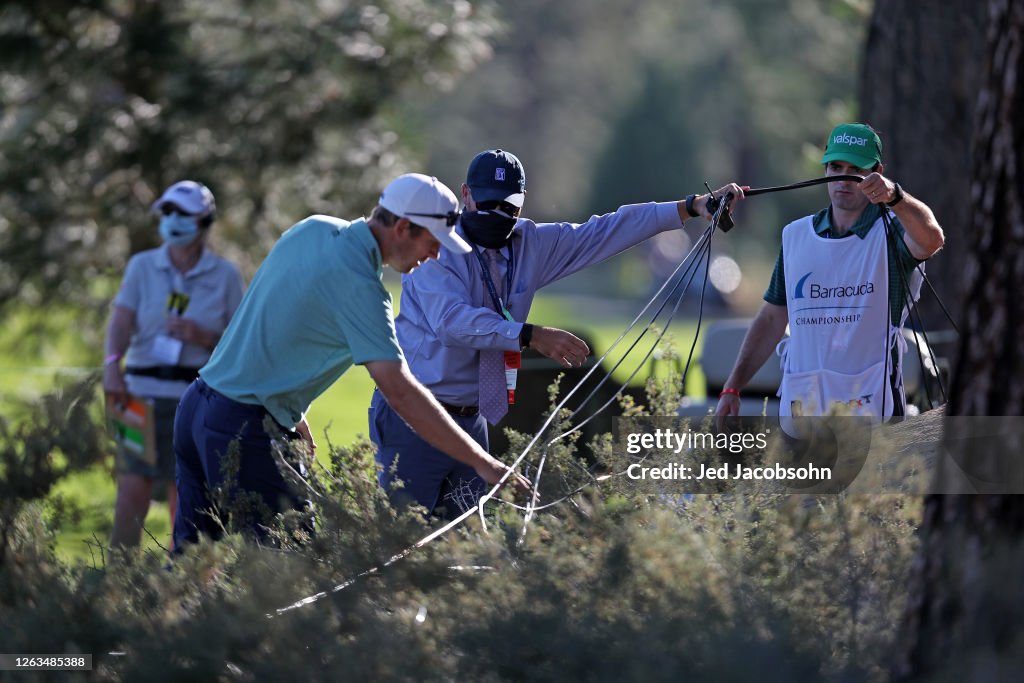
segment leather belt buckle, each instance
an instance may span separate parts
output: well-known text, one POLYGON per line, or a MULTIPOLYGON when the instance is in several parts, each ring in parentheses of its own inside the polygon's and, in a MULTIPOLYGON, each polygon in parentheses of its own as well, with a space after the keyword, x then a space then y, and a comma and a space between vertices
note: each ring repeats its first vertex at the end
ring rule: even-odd
POLYGON ((476 406, 456 406, 439 401, 440 405, 450 414, 460 417, 471 417, 476 416, 479 412, 479 408, 476 406))

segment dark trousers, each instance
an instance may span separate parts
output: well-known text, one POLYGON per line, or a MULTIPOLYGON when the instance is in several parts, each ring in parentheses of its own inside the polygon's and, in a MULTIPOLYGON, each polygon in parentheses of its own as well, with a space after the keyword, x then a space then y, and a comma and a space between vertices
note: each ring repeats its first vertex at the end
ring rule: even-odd
MULTIPOLYGON (((377 447, 376 460, 383 468, 379 475, 379 482, 397 507, 414 501, 432 512, 442 502, 448 518, 454 518, 469 507, 475 506, 481 496, 490 488, 471 467, 456 460, 427 443, 392 409, 379 391, 375 390, 369 411, 370 438, 377 447), (393 486, 396 479, 404 485, 398 489, 393 486)), ((479 415, 469 417, 451 416, 455 422, 486 450, 489 446, 485 419, 479 415)))
MULTIPOLYGON (((263 425, 268 413, 262 406, 245 404, 229 399, 211 388, 201 379, 196 379, 185 392, 178 407, 174 428, 174 442, 178 507, 174 528, 175 547, 179 549, 186 543, 196 543, 201 532, 217 540, 223 533, 221 523, 213 512, 212 490, 225 484, 228 474, 224 469, 224 457, 233 442, 237 442, 239 451, 238 471, 233 482, 228 482, 229 502, 237 501, 240 494, 255 493, 271 514, 293 509, 310 509, 310 502, 295 494, 280 472, 271 452, 271 438, 296 439, 298 435, 284 430, 281 434, 268 434, 263 425)), ((266 540, 266 531, 255 509, 244 524, 261 540, 266 540)), ((293 466, 305 477, 307 471, 301 462, 294 462, 293 466)))

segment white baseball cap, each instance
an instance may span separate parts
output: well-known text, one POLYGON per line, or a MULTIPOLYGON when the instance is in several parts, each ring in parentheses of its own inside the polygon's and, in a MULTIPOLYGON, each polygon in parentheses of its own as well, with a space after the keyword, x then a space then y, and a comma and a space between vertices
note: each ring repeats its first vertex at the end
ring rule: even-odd
POLYGON ((153 203, 151 210, 157 214, 165 204, 173 204, 192 215, 203 216, 214 213, 216 208, 213 194, 205 185, 191 180, 185 180, 175 183, 167 188, 160 198, 153 203))
POLYGON ((425 228, 449 250, 462 254, 471 252, 471 247, 453 230, 459 216, 457 200, 453 192, 436 178, 417 173, 411 173, 400 176, 392 181, 383 191, 379 200, 379 205, 397 216, 406 218, 413 223, 425 228))

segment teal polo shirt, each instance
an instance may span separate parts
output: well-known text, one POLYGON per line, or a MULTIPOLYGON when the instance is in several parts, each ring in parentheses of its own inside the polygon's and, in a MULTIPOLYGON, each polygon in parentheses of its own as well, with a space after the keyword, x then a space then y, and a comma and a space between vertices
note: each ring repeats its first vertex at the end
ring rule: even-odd
POLYGON ((242 403, 263 405, 279 424, 290 429, 301 420, 312 402, 353 365, 378 360, 396 361, 404 358, 395 334, 392 299, 382 283, 382 255, 365 219, 350 222, 320 214, 299 222, 282 235, 257 272, 208 364, 199 372, 204 381, 221 394, 242 403))
MULTIPOLYGON (((887 248, 890 310, 892 314, 892 324, 898 326, 907 300, 908 286, 911 274, 920 262, 910 252, 903 238, 904 229, 896 216, 890 216, 895 244, 895 250, 890 243, 887 248)), ((881 217, 881 207, 870 203, 850 230, 840 236, 833 235, 831 230, 833 221, 831 205, 815 214, 811 221, 814 229, 819 236, 834 239, 846 239, 855 236, 862 240, 866 237, 872 226, 881 217)), ((769 286, 763 297, 766 302, 780 306, 787 306, 783 252, 781 245, 769 286)))

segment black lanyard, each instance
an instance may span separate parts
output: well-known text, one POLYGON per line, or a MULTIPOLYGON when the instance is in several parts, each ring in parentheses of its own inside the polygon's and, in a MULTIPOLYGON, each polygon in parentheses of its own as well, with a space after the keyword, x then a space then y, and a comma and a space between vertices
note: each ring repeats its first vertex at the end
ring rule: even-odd
MULTIPOLYGON (((481 265, 484 281, 489 293, 496 311, 504 317, 506 312, 501 299, 498 295, 489 271, 489 265, 484 258, 481 251, 474 250, 481 265)), ((508 245, 509 252, 508 265, 506 271, 506 298, 511 294, 514 266, 514 251, 511 241, 508 245)))

